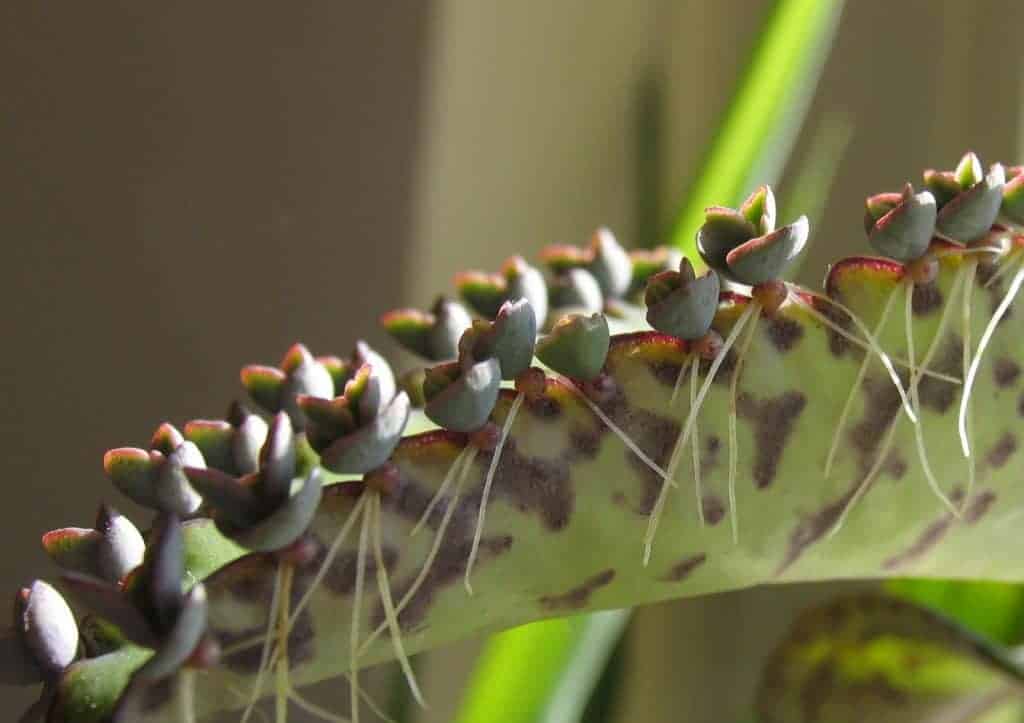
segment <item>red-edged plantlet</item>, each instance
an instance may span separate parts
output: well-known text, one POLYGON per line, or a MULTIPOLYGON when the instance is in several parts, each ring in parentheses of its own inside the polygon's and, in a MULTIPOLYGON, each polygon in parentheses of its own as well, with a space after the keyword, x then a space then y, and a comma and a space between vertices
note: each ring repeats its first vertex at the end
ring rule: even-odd
MULTIPOLYGON (((475 430, 473 447, 491 454, 482 492, 473 539, 464 576, 464 586, 472 594, 471 577, 473 566, 478 555, 483 532, 487 507, 496 470, 513 424, 525 398, 520 379, 530 377, 539 323, 530 303, 526 297, 503 302, 492 322, 477 320, 465 333, 459 343, 460 358, 473 359, 492 359, 496 361, 502 379, 516 382, 517 393, 499 431, 495 424, 489 423, 475 430)), ((455 486, 461 488, 461 481, 455 486)), ((466 462, 466 470, 471 462, 466 462)))
MULTIPOLYGON (((132 674, 132 680, 113 714, 114 722, 134 720, 129 712, 137 709, 139 696, 145 697, 151 687, 189 667, 204 668, 217 664, 220 652, 215 641, 207 635, 207 597, 204 585, 198 582, 187 591, 183 589, 184 567, 184 545, 181 525, 175 514, 161 513, 150 533, 144 561, 122 584, 114 583, 76 572, 64 572, 61 579, 72 595, 97 614, 115 625, 129 642, 154 650, 153 654, 132 674)), ((195 720, 191 673, 178 679, 181 698, 179 702, 186 720, 195 720)))
POLYGON ((213 468, 189 468, 185 470, 191 483, 202 495, 221 533, 247 549, 260 552, 269 552, 283 549, 295 542, 307 528, 320 500, 321 478, 318 468, 303 477, 299 475, 295 435, 288 414, 280 411, 274 418, 259 456, 258 470, 237 478, 213 468))
POLYGON ((637 249, 629 251, 629 256, 632 266, 632 277, 626 297, 631 303, 642 303, 648 282, 654 275, 664 271, 673 271, 678 269, 683 258, 683 254, 677 249, 663 246, 650 249, 637 249))
POLYGON ((730 512, 734 541, 738 539, 738 515, 735 502, 735 481, 738 451, 736 428, 736 391, 745 358, 761 315, 773 316, 786 300, 788 293, 784 283, 778 280, 789 265, 803 250, 810 230, 806 215, 792 223, 776 229, 776 207, 774 195, 770 187, 762 186, 753 192, 738 210, 722 207, 707 208, 705 222, 697 232, 697 249, 710 268, 728 280, 751 287, 751 299, 726 337, 690 410, 678 444, 685 446, 705 397, 727 355, 745 328, 749 325, 747 336, 741 344, 732 369, 729 422, 729 488, 730 512))
MULTIPOLYGON (((464 586, 472 594, 471 574, 479 549, 492 482, 506 441, 523 400, 523 394, 517 395, 500 429, 490 420, 499 392, 502 379, 514 380, 529 372, 534 353, 538 325, 537 318, 528 299, 522 298, 504 301, 498 309, 493 321, 477 320, 463 335, 458 345, 459 355, 457 361, 428 368, 423 379, 424 411, 428 417, 443 428, 467 435, 470 442, 450 466, 445 482, 431 500, 413 531, 418 532, 440 499, 450 493, 454 499, 448 503, 449 509, 461 494, 464 480, 471 470, 478 453, 483 452, 491 455, 477 512, 477 523, 464 574, 464 586)), ((447 522, 436 533, 440 537, 446 532, 447 522)))
POLYGON ((410 308, 393 310, 382 316, 380 322, 383 328, 406 349, 430 361, 439 361, 453 359, 457 356, 459 339, 472 323, 469 313, 462 305, 441 295, 428 313, 410 308))
POLYGON ((584 248, 560 244, 549 245, 542 250, 542 259, 552 273, 549 283, 549 293, 552 307, 556 310, 552 315, 554 320, 570 313, 607 313, 617 317, 622 315, 622 302, 628 294, 633 282, 633 261, 609 229, 602 227, 594 232, 588 245, 584 248))
POLYGON ((104 455, 103 464, 106 474, 118 489, 135 502, 149 508, 182 516, 192 515, 198 510, 202 501, 200 496, 190 485, 184 471, 186 467, 205 467, 205 461, 199 449, 193 442, 186 440, 171 423, 163 423, 154 433, 149 450, 127 447, 111 449, 104 455))
POLYGON ((394 378, 389 368, 382 372, 379 361, 376 365, 363 363, 346 383, 342 395, 331 399, 308 396, 299 397, 299 403, 309 421, 307 436, 312 447, 320 456, 320 464, 326 469, 338 474, 353 475, 366 474, 386 461, 400 438, 407 422, 410 408, 409 396, 403 391, 396 393, 394 378))
POLYGON ((60 678, 77 657, 79 642, 79 631, 73 613, 60 593, 47 583, 37 580, 28 587, 20 589, 15 595, 14 604, 13 627, 0 634, 0 683, 8 685, 44 685, 40 697, 18 720, 28 723, 43 721, 56 693, 60 678))
MULTIPOLYGON (((397 391, 393 373, 384 359, 361 343, 352 362, 362 361, 344 387, 343 395, 330 400, 303 395, 298 402, 311 423, 307 433, 311 444, 320 455, 320 462, 327 470, 344 475, 363 474, 363 481, 356 490, 360 500, 327 551, 314 579, 309 595, 321 583, 341 545, 354 525, 360 521, 356 600, 361 599, 368 545, 378 563, 377 576, 378 590, 387 607, 386 617, 394 643, 396 655, 416 700, 424 703, 403 647, 391 596, 391 588, 380 542, 380 499, 393 493, 398 482, 392 465, 387 461, 401 437, 409 416, 410 402, 406 391, 397 391)), ((349 675, 353 700, 359 700, 357 669, 359 640, 358 627, 354 627, 350 640, 351 664, 349 675)), ((287 678, 287 665, 285 661, 284 680, 278 687, 279 708, 296 697, 287 678)), ((281 615, 288 629, 278 637, 286 638, 304 604, 301 600, 292 614, 285 610, 281 615)))
POLYGON ((968 152, 961 159, 953 171, 926 170, 923 175, 925 185, 933 195, 938 205, 936 231, 947 239, 963 244, 977 240, 987 235, 999 212, 1002 201, 1006 176, 1004 167, 996 162, 986 174, 976 153, 968 152))
POLYGON ((336 357, 315 358, 303 344, 296 343, 286 353, 279 367, 248 365, 241 370, 241 382, 254 402, 262 409, 273 415, 283 410, 289 415, 296 430, 301 432, 305 427, 305 420, 296 400, 299 394, 330 399, 335 395, 335 381, 332 367, 340 373, 344 373, 344 368, 336 357))
MULTIPOLYGON (((259 454, 257 470, 237 479, 221 471, 210 469, 187 469, 192 482, 212 509, 219 530, 230 539, 255 552, 273 553, 279 563, 272 596, 277 600, 276 608, 269 615, 260 669, 250 698, 247 713, 252 710, 262 686, 262 677, 272 661, 281 682, 277 687, 278 706, 287 705, 291 689, 288 674, 288 642, 290 627, 292 587, 297 568, 312 566, 319 551, 316 543, 305 535, 321 498, 321 473, 318 467, 301 477, 298 460, 298 443, 289 415, 280 411, 274 418, 259 454)), ((298 400, 305 410, 306 397, 298 400)))
POLYGON ((629 255, 607 227, 599 227, 592 235, 588 246, 584 248, 558 244, 549 246, 542 251, 542 259, 555 274, 561 274, 577 268, 586 270, 596 281, 603 296, 610 299, 621 299, 627 294, 633 279, 633 264, 629 255))
POLYGON ((529 264, 520 256, 512 256, 503 263, 500 273, 492 274, 481 271, 464 271, 455 276, 455 285, 460 296, 476 314, 486 319, 495 318, 503 302, 526 298, 534 312, 538 327, 543 327, 548 316, 548 294, 547 285, 541 272, 529 264))
MULTIPOLYGON (((915 426, 915 446, 926 480, 937 497, 956 515, 959 511, 940 484, 929 462, 921 416, 920 388, 922 370, 927 368, 941 348, 953 303, 946 303, 939 318, 937 330, 918 368, 913 330, 916 297, 919 313, 927 304, 921 300, 933 294, 938 269, 937 256, 954 251, 965 262, 953 280, 952 297, 959 293, 965 278, 970 280, 964 293, 962 368, 966 377, 970 353, 970 297, 977 264, 963 248, 966 243, 987 239, 999 208, 1004 177, 1002 167, 996 164, 984 178, 977 155, 969 152, 963 156, 955 171, 924 171, 924 181, 929 190, 916 194, 908 183, 901 194, 887 193, 869 197, 866 202, 865 224, 870 242, 876 251, 902 264, 906 352, 911 372, 909 386, 912 418, 915 426)), ((872 465, 839 520, 833 533, 840 528, 849 511, 883 466, 890 449, 893 430, 889 429, 872 465)), ((851 391, 841 415, 826 464, 826 475, 830 473, 840 435, 844 431, 854 396, 851 391)), ((873 337, 881 334, 900 289, 899 284, 887 299, 873 337)), ((974 483, 974 465, 969 461, 967 489, 972 491, 974 483)), ((857 385, 861 384, 867 371, 867 359, 859 370, 857 385)), ((988 244, 973 247, 971 251, 989 251, 992 247, 988 244)))
MULTIPOLYGON (((981 165, 976 156, 969 152, 960 163, 953 179, 958 183, 957 194, 950 197, 946 208, 952 207, 954 231, 963 229, 963 238, 941 230, 956 241, 970 241, 970 248, 983 256, 969 258, 963 270, 967 279, 962 316, 964 333, 963 361, 964 373, 964 390, 959 408, 958 427, 962 449, 968 465, 973 484, 976 463, 972 453, 972 433, 970 415, 970 401, 985 352, 997 325, 1005 316, 1024 283, 1024 240, 1021 227, 1024 191, 1021 167, 1011 167, 1008 174, 1000 164, 994 164, 986 176, 981 178, 981 165), (995 288, 1004 274, 1013 273, 1008 289, 995 309, 972 356, 971 349, 970 326, 971 310, 969 301, 979 266, 987 277, 985 288, 995 288), (997 270, 992 260, 995 255, 1005 257, 997 270), (981 225, 987 219, 991 227, 981 231, 981 225)), ((930 171, 925 173, 927 182, 930 173, 933 183, 943 183, 952 192, 954 188, 948 173, 930 171)))
MULTIPOLYGON (((647 308, 646 319, 654 329, 684 342, 687 353, 686 361, 681 365, 669 402, 674 405, 687 370, 690 370, 690 400, 691 409, 697 405, 700 359, 713 365, 724 357, 720 355, 723 343, 722 336, 711 327, 719 305, 721 285, 717 272, 710 270, 698 279, 689 260, 684 257, 679 260, 678 270, 665 270, 653 275, 648 281, 644 298, 647 308)), ((681 460, 684 447, 681 428, 667 468, 668 479, 663 482, 651 516, 644 542, 644 565, 648 564, 654 539, 670 486, 676 486, 675 475, 681 460)), ((703 495, 701 483, 700 437, 696 420, 691 434, 693 470, 698 518, 702 526, 705 524, 703 495)))
POLYGON ((101 503, 93 528, 66 527, 48 532, 42 537, 42 546, 50 556, 61 568, 83 573, 111 582, 118 582, 132 570, 142 563, 145 551, 145 543, 141 534, 130 520, 113 508, 101 503))
POLYGON ((259 453, 267 438, 268 426, 266 421, 260 416, 251 412, 244 404, 234 402, 229 409, 226 420, 192 420, 184 426, 184 437, 198 447, 208 467, 233 476, 241 476, 255 472, 259 465, 259 453))

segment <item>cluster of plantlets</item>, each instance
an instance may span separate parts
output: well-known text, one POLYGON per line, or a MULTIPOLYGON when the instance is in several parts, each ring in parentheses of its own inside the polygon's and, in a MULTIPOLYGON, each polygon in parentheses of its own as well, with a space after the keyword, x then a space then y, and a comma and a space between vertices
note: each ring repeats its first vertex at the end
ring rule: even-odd
POLYGON ((1012 397, 1020 376, 1021 321, 1008 312, 1024 281, 1024 171, 994 165, 988 172, 968 153, 953 172, 925 172, 925 191, 878 194, 866 200, 867 238, 882 257, 845 259, 832 266, 822 295, 782 281, 787 266, 807 245, 807 218, 778 227, 772 189, 760 187, 737 209, 710 207, 696 240, 706 274, 672 249, 628 253, 602 228, 585 248, 552 246, 542 255, 547 274, 515 256, 496 274, 469 271, 455 278, 461 302, 441 297, 429 311, 402 308, 381 317, 385 330, 431 365, 396 378, 386 360, 361 341, 348 358, 318 357, 296 344, 278 367, 246 366, 241 383, 265 417, 235 403, 225 419, 161 425, 148 448, 114 448, 103 459, 107 475, 124 495, 158 514, 145 537, 126 518, 104 507, 94 529, 67 528, 44 535, 44 545, 60 568, 65 589, 93 612, 78 624, 59 592, 39 580, 17 594, 14 632, 4 640, 7 678, 43 683, 43 696, 25 718, 58 722, 194 720, 216 709, 237 708, 246 722, 264 692, 274 692, 278 722, 292 703, 330 721, 343 719, 303 698, 297 685, 342 673, 349 679, 352 719, 359 720, 359 668, 394 657, 422 702, 408 654, 468 634, 547 616, 626 605, 777 580, 884 574, 934 559, 945 575, 957 574, 1020 577, 1024 570, 995 553, 984 570, 977 551, 1006 534, 994 521, 1020 509, 1012 486, 1024 396, 1012 397), (884 473, 901 482, 880 490, 873 519, 853 509, 884 473), (955 406, 960 445, 941 438, 944 414, 955 406), (894 334, 885 322, 902 291, 906 322, 894 334), (922 478, 945 508, 940 517, 918 495, 922 478), (673 495, 688 465, 696 494, 673 495), (938 542, 963 530, 954 551, 943 556, 938 542), (754 504, 741 536, 741 496, 754 504), (992 297, 992 314, 978 315, 973 306, 992 297), (677 411, 688 374, 687 414, 677 411), (961 310, 957 332, 949 330, 953 309, 961 310), (954 484, 934 472, 957 468, 954 484), (914 447, 917 465, 898 453, 914 447), (724 475, 718 458, 727 439, 724 475))

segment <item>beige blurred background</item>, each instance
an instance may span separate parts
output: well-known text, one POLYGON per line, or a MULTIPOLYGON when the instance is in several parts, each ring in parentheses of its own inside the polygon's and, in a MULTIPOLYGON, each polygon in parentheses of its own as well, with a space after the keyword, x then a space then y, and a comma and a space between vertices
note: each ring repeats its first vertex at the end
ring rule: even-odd
MULTIPOLYGON (((582 242, 597 224, 608 224, 628 243, 652 243, 666 234, 770 4, 762 0, 585 2, 467 0, 270 3, 62 3, 8 0, 0 7, 0 318, 2 322, 0 445, 7 498, 0 511, 0 581, 6 590, 52 572, 37 543, 43 530, 89 522, 101 497, 136 513, 104 480, 99 459, 108 446, 143 445, 158 422, 221 415, 238 392, 237 370, 244 362, 276 362, 290 342, 303 339, 316 353, 347 352, 357 337, 387 346, 374 325, 377 312, 402 304, 426 304, 461 267, 495 268, 512 251, 533 252, 549 241, 582 242)), ((794 158, 798 164, 820 120, 840 112, 853 123, 853 134, 807 265, 809 283, 817 283, 826 260, 862 249, 860 199, 917 175, 923 166, 949 166, 969 147, 987 160, 1011 160, 1021 144, 1023 4, 1014 0, 850 0, 794 158)), ((629 675, 619 705, 622 721, 734 721, 747 705, 758 665, 792 611, 827 588, 759 590, 648 608, 639 613, 624 652, 629 675), (689 692, 662 711, 655 692, 667 684, 689 692)), ((421 721, 448 721, 477 644, 473 641, 433 655, 422 665, 432 706, 421 721)), ((25 705, 25 692, 0 689, 0 702, 25 705)))

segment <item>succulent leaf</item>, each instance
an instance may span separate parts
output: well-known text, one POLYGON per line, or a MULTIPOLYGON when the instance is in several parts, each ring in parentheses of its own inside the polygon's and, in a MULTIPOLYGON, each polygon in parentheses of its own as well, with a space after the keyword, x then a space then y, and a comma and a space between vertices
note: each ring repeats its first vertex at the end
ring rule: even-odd
POLYGON ((241 528, 231 536, 235 542, 247 549, 257 552, 268 552, 283 549, 300 537, 307 529, 315 513, 321 497, 321 478, 317 470, 299 482, 298 492, 293 492, 268 515, 262 519, 248 526, 241 528))
MULTIPOLYGON (((502 271, 507 286, 506 300, 514 302, 525 298, 533 310, 538 328, 543 327, 548 313, 548 292, 547 285, 540 271, 527 263, 522 257, 513 256, 503 264, 502 271)), ((487 318, 493 318, 497 312, 487 315, 487 318)))
POLYGON ((64 599, 57 590, 47 583, 37 580, 31 586, 20 591, 16 598, 16 632, 31 660, 38 668, 44 679, 51 679, 64 671, 75 658, 79 643, 78 627, 73 614, 64 599))
POLYGON ((360 474, 370 471, 384 462, 399 441, 410 411, 409 395, 400 391, 380 413, 367 423, 359 427, 350 433, 339 437, 321 451, 321 464, 327 469, 340 474, 360 474))
POLYGON ((504 278, 499 274, 491 274, 480 271, 464 271, 455 276, 455 285, 460 297, 468 304, 471 309, 484 318, 493 318, 506 298, 507 290, 507 284, 504 278))
POLYGON ((504 302, 493 322, 478 321, 459 343, 463 355, 469 355, 478 360, 493 356, 498 360, 503 379, 510 380, 529 367, 531 363, 538 329, 535 315, 527 299, 521 298, 514 302, 508 301, 504 302))
POLYGON ((909 183, 902 194, 882 194, 867 198, 868 238, 873 247, 879 252, 898 261, 904 262, 920 258, 927 250, 935 230, 937 209, 934 196, 928 190, 915 195, 909 183))
POLYGON ((705 210, 705 222, 698 231, 697 238, 698 252, 709 267, 717 271, 728 270, 726 256, 732 249, 756 236, 758 229, 738 211, 723 207, 711 207, 705 210))
POLYGON ((207 620, 207 598, 204 586, 197 583, 185 596, 179 611, 156 652, 138 671, 136 675, 143 679, 156 680, 172 674, 187 661, 198 644, 205 631, 207 620))
POLYGON ((987 233, 996 219, 1001 204, 1006 177, 1005 170, 1001 164, 993 164, 987 174, 982 177, 982 165, 975 154, 969 152, 961 160, 954 172, 926 171, 924 175, 925 183, 934 195, 938 203, 937 230, 948 238, 961 243, 966 243, 979 239, 987 233))
MULTIPOLYGON (((738 546, 722 521, 727 511, 725 460, 709 458, 703 477, 705 527, 698 524, 686 464, 679 469, 680 494, 669 494, 661 535, 673 544, 656 545, 648 568, 638 564, 654 476, 563 379, 550 379, 525 402, 510 427, 508 443, 494 476, 493 503, 488 515, 474 576, 475 596, 467 598, 460 583, 468 542, 466 529, 453 527, 440 543, 438 569, 456 572, 436 578, 398 615, 404 629, 421 631, 404 639, 409 653, 443 643, 453 635, 550 616, 706 593, 753 584, 850 576, 965 575, 1020 579, 1024 574, 1010 534, 1024 494, 1015 483, 1020 450, 1004 437, 1014 434, 1021 390, 996 373, 997 359, 1017 364, 1024 317, 1014 313, 995 330, 975 402, 980 471, 976 489, 959 491, 964 511, 958 520, 933 498, 912 455, 914 430, 903 419, 883 372, 873 363, 858 390, 856 433, 845 437, 830 478, 805 460, 824 458, 843 399, 830 390, 853 387, 863 354, 799 304, 786 304, 771 318, 757 320, 737 388, 739 454, 736 491, 741 531, 738 546), (882 445, 880 437, 891 421, 898 422, 879 483, 870 485, 838 534, 828 535, 882 445)), ((602 362, 615 393, 594 399, 603 412, 659 464, 665 466, 685 411, 668 402, 687 349, 677 341, 657 332, 615 336, 602 362)), ((397 554, 387 572, 399 587, 419 576, 433 542, 408 534, 468 441, 466 435, 434 430, 402 440, 389 458, 402 479, 401 493, 382 500, 383 542, 397 554)), ((204 583, 209 596, 211 633, 224 644, 265 626, 269 591, 277 564, 271 555, 231 553, 204 583)), ((351 575, 334 568, 312 597, 310 607, 314 646, 291 670, 296 686, 346 671, 349 627, 352 613, 351 575)), ((872 328, 877 324, 885 302, 904 280, 903 266, 886 260, 857 258, 835 264, 826 288, 872 328)), ((926 378, 921 385, 924 431, 936 469, 960 470, 964 460, 951 438, 950 416, 960 393, 958 385, 926 378)), ((58 709, 67 711, 104 671, 116 680, 127 647, 99 658, 74 664, 62 678, 58 709), (73 673, 83 693, 68 692, 73 673)), ((326 488, 308 531, 316 540, 332 540, 352 512, 355 498, 335 485, 326 488)), ((252 674, 241 656, 226 658, 225 668, 195 675, 203 712, 222 704, 224 684, 252 674)), ((711 385, 700 418, 702 439, 725 438, 731 396, 728 384, 711 385)), ((724 293, 711 328, 725 337, 750 303, 745 297, 724 293)), ((963 257, 953 252, 942 256, 931 293, 947 304, 963 257)), ((940 314, 924 308, 912 316, 915 345, 926 350, 936 338, 940 314)), ((433 367, 423 386, 433 399, 462 375, 460 366, 433 367)), ((877 341, 895 359, 906 356, 906 331, 895 323, 880 330, 877 341)), ((361 608, 361 630, 371 630, 380 622, 380 598, 367 592, 361 608)), ((394 655, 384 635, 367 645, 359 664, 372 665, 394 655)), ((490 464, 485 455, 468 465, 465 490, 479 490, 490 464)), ((489 416, 499 425, 508 417, 516 392, 502 391, 489 416)), ((993 291, 977 282, 972 290, 974 308, 991 308, 993 291)), ((476 514, 475 494, 464 494, 455 519, 476 514)), ((174 708, 167 702, 144 720, 174 720, 174 708)), ((822 313, 834 308, 802 290, 799 297, 822 313)), ((350 539, 340 548, 341 559, 354 559, 356 542, 350 539)), ((988 318, 974 314, 972 334, 977 339, 988 318)), ((953 474, 942 481, 956 491, 953 474)))
POLYGON ((137 528, 124 516, 106 505, 101 505, 94 528, 63 528, 46 533, 42 539, 43 548, 61 568, 84 573, 112 582, 117 582, 143 561, 145 543, 137 528))
POLYGON ((732 277, 744 284, 755 285, 778 279, 793 260, 804 250, 809 234, 809 224, 806 216, 801 216, 795 222, 748 241, 731 250, 726 257, 729 272, 732 277))
POLYGON ((659 272, 677 270, 683 258, 683 254, 677 249, 664 246, 660 246, 650 250, 644 249, 631 250, 629 254, 632 265, 632 278, 627 297, 632 299, 643 294, 649 279, 659 272))
POLYGON ((443 428, 459 432, 471 432, 481 427, 488 419, 495 403, 502 378, 500 365, 496 358, 490 357, 482 360, 466 359, 461 361, 437 366, 427 370, 424 388, 426 403, 424 410, 429 418, 443 428))
POLYGON ((589 260, 587 267, 598 283, 604 296, 611 298, 619 298, 625 295, 628 290, 632 276, 632 263, 625 249, 619 244, 614 235, 607 227, 601 227, 595 231, 591 239, 588 251, 589 260))
POLYGON ((463 333, 472 323, 469 314, 463 306, 442 296, 437 299, 430 313, 412 309, 400 309, 389 312, 381 317, 381 323, 385 330, 406 349, 428 360, 435 361, 455 358, 458 350, 458 341, 463 333))
POLYGON ((720 290, 720 281, 716 272, 710 270, 700 278, 695 278, 692 265, 685 257, 680 263, 680 271, 663 271, 650 280, 645 298, 647 309, 647 321, 654 329, 681 339, 694 340, 701 338, 709 330, 718 306, 720 290))
POLYGON ((559 320, 548 334, 538 341, 536 355, 545 364, 559 373, 574 379, 587 380, 596 377, 601 371, 608 353, 610 336, 607 321, 603 315, 596 313, 590 316, 575 314, 568 315, 559 320))
POLYGON ((550 289, 551 305, 557 309, 579 309, 589 313, 597 313, 601 311, 604 305, 604 299, 599 283, 589 271, 581 268, 570 268, 553 280, 550 289))

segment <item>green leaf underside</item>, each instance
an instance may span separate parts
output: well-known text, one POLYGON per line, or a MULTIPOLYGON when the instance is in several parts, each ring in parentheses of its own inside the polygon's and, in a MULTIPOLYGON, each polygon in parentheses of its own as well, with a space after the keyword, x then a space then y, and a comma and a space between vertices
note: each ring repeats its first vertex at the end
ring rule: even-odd
POLYGON ((759 723, 853 723, 857 721, 885 721, 891 723, 929 721, 987 723, 1016 723, 1024 712, 1024 673, 999 649, 944 618, 911 603, 872 594, 842 598, 804 613, 767 663, 758 694, 759 723))
MULTIPOLYGON (((494 478, 481 549, 472 577, 475 596, 467 596, 462 580, 490 453, 478 453, 428 581, 401 615, 406 649, 413 654, 463 637, 539 619, 779 582, 902 575, 1024 580, 1024 564, 1015 542, 1022 507, 1020 432, 1024 391, 1020 371, 1024 319, 1018 303, 997 330, 984 360, 972 401, 977 482, 957 520, 928 488, 915 452, 913 426, 900 414, 890 459, 836 536, 827 535, 878 450, 871 447, 900 409, 894 388, 875 357, 857 396, 830 479, 821 474, 834 429, 865 353, 840 341, 799 305, 789 304, 773 319, 760 319, 739 380, 737 507, 740 541, 734 545, 727 507, 729 367, 726 363, 699 416, 706 527, 698 522, 690 453, 686 450, 664 510, 649 567, 641 565, 642 541, 661 481, 602 424, 567 383, 550 378, 544 399, 522 405, 494 478)), ((650 332, 615 337, 606 367, 620 392, 601 408, 663 467, 688 411, 685 391, 674 408, 667 406, 685 353, 680 341, 650 332)), ((383 541, 396 600, 421 568, 446 505, 439 504, 423 533, 408 535, 465 442, 465 436, 436 431, 405 438, 392 457, 403 477, 398 495, 383 502, 383 541)), ((290 642, 293 682, 298 686, 347 671, 356 536, 351 534, 290 642)), ((226 647, 265 629, 275 564, 269 556, 247 555, 207 578, 212 628, 226 647)), ((921 386, 923 428, 932 465, 947 495, 965 495, 966 469, 955 427, 960 387, 931 379, 921 386)), ((890 293, 904 294, 897 266, 876 260, 846 260, 833 270, 831 291, 873 328, 890 293)), ((218 669, 197 674, 197 698, 204 711, 234 704, 217 691, 250 687, 260 647, 254 645, 218 669)), ((914 340, 918 361, 930 345, 961 258, 948 256, 935 284, 921 292, 914 318, 914 340)), ((356 502, 336 486, 327 489, 311 530, 328 546, 356 502)), ((960 376, 960 297, 931 368, 960 376)), ((972 301, 975 345, 1005 286, 986 289, 978 282, 972 301)), ((383 620, 374 574, 368 574, 362 607, 361 640, 383 620)), ((902 314, 893 314, 878 340, 895 357, 907 357, 902 314)), ((714 327, 725 336, 747 302, 737 296, 721 306, 714 327)), ((392 658, 392 647, 386 632, 368 649, 360 668, 392 658)), ((492 418, 500 427, 515 395, 506 389, 492 418)), ((296 576, 295 595, 306 588, 313 571, 296 576)), ((77 665, 103 670, 111 655, 77 665)), ((158 709, 147 720, 173 720, 158 709)))

